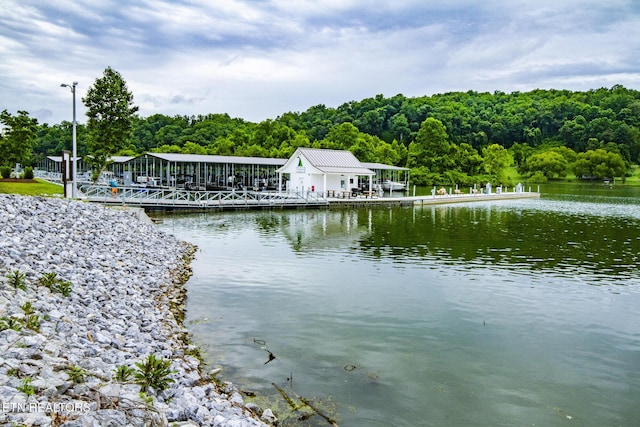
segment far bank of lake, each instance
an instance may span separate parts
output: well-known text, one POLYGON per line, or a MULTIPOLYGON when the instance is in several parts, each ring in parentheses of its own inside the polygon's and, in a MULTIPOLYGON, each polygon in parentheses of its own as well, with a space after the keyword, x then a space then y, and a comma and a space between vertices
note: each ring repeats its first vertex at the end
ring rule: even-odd
MULTIPOLYGON (((248 211, 164 216, 160 227, 200 247, 187 288, 189 293, 187 322, 197 341, 205 347, 209 363, 223 367, 223 377, 245 389, 276 400, 280 397, 272 383, 317 402, 345 426, 492 425, 634 425, 640 418, 637 402, 640 397, 640 339, 635 328, 640 322, 640 274, 637 268, 640 245, 640 187, 563 184, 541 184, 541 198, 438 206, 286 211, 248 211)), ((328 423, 317 416, 303 422, 283 418, 281 425, 323 426, 328 423)))

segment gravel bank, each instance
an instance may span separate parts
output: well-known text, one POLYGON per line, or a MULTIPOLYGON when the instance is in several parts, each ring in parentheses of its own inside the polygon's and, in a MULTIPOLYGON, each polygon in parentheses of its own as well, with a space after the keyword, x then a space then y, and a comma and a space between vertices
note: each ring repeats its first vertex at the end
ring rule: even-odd
POLYGON ((28 425, 77 427, 84 426, 215 426, 242 427, 265 426, 275 421, 270 410, 263 411, 252 405, 244 405, 242 397, 231 384, 217 384, 201 375, 197 349, 188 343, 188 334, 180 322, 184 292, 182 285, 189 274, 188 264, 194 248, 127 213, 87 203, 57 199, 0 195, 0 426, 28 425), (149 361, 150 354, 163 361, 170 361, 170 375, 146 374, 137 366, 149 361), (139 374, 124 380, 116 375, 116 369, 139 374), (147 392, 141 392, 145 380, 151 384, 147 392), (161 383, 168 378, 165 390, 161 383))

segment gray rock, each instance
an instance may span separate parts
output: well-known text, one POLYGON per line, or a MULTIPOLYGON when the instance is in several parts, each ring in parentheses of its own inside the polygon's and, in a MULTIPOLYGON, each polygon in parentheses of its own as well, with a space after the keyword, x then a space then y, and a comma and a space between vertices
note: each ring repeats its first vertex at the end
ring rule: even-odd
POLYGON ((262 412, 261 419, 262 420, 266 422, 271 424, 275 424, 277 422, 277 418, 273 413, 271 409, 267 408, 262 412))
MULTIPOLYGON (((202 386, 199 360, 185 354, 185 346, 176 339, 187 331, 177 323, 167 307, 177 299, 166 293, 176 290, 172 272, 183 267, 183 257, 189 249, 186 244, 131 215, 97 205, 61 199, 0 195, 0 317, 25 318, 20 306, 29 301, 41 320, 39 333, 28 329, 0 331, 0 402, 18 404, 27 402, 27 395, 17 390, 23 380, 7 373, 16 369, 24 376, 31 378, 36 395, 28 398, 36 402, 72 402, 86 405, 78 418, 64 423, 65 427, 164 425, 174 421, 178 425, 219 425, 227 427, 266 426, 242 411, 242 396, 229 383, 222 395, 211 385, 202 386), (171 360, 174 382, 157 396, 154 390, 149 391, 155 410, 140 397, 140 385, 113 383, 114 372, 119 365, 133 366, 151 354, 171 360), (68 298, 37 283, 45 273, 55 273, 58 279, 71 282, 72 290, 68 298), (15 270, 26 274, 26 291, 6 286, 6 275, 15 270), (70 367, 80 367, 88 371, 83 384, 73 384, 66 372, 70 367), (80 396, 87 401, 73 400, 80 396)), ((28 414, 0 413, 0 424, 51 425, 52 419, 45 413, 28 414)))

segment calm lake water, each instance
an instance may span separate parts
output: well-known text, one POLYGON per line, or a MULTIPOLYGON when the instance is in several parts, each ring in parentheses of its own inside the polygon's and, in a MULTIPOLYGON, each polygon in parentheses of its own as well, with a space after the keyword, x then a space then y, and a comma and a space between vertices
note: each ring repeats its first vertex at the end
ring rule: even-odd
POLYGON ((640 425, 640 190, 618 186, 611 190, 603 185, 578 186, 568 185, 542 185, 540 200, 482 202, 447 206, 330 210, 252 211, 163 216, 161 228, 200 247, 187 288, 189 293, 187 321, 197 343, 204 347, 209 365, 223 367, 223 378, 264 398, 281 415, 281 426, 328 426, 319 416, 296 422, 273 383, 290 393, 311 399, 342 426, 547 426, 566 425, 623 426, 640 425))

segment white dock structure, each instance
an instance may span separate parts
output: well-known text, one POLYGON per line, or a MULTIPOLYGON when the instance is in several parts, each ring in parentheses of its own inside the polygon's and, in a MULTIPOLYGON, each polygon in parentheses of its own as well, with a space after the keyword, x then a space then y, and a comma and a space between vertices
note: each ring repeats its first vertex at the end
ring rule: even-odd
MULTIPOLYGON (((299 147, 289 159, 259 158, 166 153, 149 153, 136 157, 113 157, 113 170, 103 172, 97 183, 87 182, 90 174, 85 173, 78 177, 79 197, 91 202, 155 209, 255 209, 385 205, 394 206, 457 203, 476 201, 539 197, 539 193, 526 192, 520 183, 510 193, 499 186, 493 191, 489 182, 484 188, 470 187, 466 195, 458 188, 433 188, 431 196, 408 196, 408 192, 385 192, 381 184, 387 179, 401 180, 405 189, 409 179, 410 169, 380 164, 363 164, 350 152, 343 150, 319 149, 299 147)), ((62 167, 55 157, 49 157, 44 165, 47 169, 34 171, 38 177, 57 182, 62 167)))
POLYGON ((134 206, 152 209, 189 209, 198 208, 203 209, 280 208, 311 207, 325 207, 329 205, 328 199, 317 193, 310 193, 303 194, 295 192, 259 191, 241 190, 213 191, 158 188, 124 187, 112 188, 108 186, 91 185, 87 184, 79 187, 83 198, 89 201, 111 205, 121 205, 134 206))
POLYGON ((82 198, 88 201, 110 205, 120 205, 145 208, 150 210, 159 209, 203 209, 207 210, 250 209, 315 208, 358 206, 400 206, 431 205, 532 198, 540 198, 540 192, 516 191, 486 194, 477 193, 418 196, 394 197, 356 195, 329 197, 325 197, 323 193, 311 192, 302 193, 298 192, 257 191, 243 190, 217 191, 206 191, 158 188, 123 187, 115 189, 102 185, 83 184, 78 188, 82 198))

